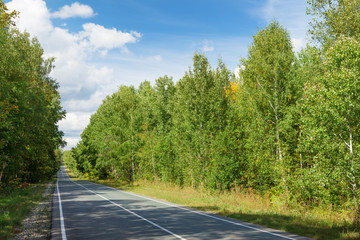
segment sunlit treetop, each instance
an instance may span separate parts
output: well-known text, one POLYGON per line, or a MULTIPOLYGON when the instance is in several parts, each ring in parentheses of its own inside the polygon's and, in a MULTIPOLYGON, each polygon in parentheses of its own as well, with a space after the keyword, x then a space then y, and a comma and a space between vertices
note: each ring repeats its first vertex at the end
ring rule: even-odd
POLYGON ((1 26, 5 27, 10 25, 15 26, 14 18, 16 18, 19 14, 19 12, 15 11, 9 12, 7 7, 4 2, 0 0, 0 26, 1 26))

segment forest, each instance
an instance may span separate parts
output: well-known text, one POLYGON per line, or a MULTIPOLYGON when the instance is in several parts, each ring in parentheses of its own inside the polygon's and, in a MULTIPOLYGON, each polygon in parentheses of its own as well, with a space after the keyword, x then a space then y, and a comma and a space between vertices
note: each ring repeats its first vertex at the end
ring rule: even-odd
POLYGON ((236 77, 220 59, 215 69, 203 53, 195 53, 192 66, 176 84, 170 76, 159 77, 153 86, 146 80, 137 88, 130 86, 120 86, 117 92, 106 98, 91 119, 90 123, 83 132, 79 144, 69 152, 65 152, 64 158, 68 166, 77 173, 93 178, 123 180, 131 182, 141 179, 174 183, 179 185, 202 189, 226 191, 233 188, 250 189, 282 197, 287 204, 300 203, 308 206, 331 205, 334 209, 346 206, 354 211, 354 222, 359 222, 360 184, 359 134, 360 100, 360 23, 359 1, 325 1, 313 0, 308 2, 308 14, 315 17, 308 32, 312 43, 297 53, 294 52, 289 32, 275 20, 255 35, 246 58, 240 59, 241 72, 236 77))
POLYGON ((91 178, 123 180, 131 182, 141 179, 174 183, 178 185, 202 189, 226 191, 234 188, 249 189, 282 197, 287 204, 298 203, 308 206, 332 205, 334 209, 344 207, 354 210, 354 223, 359 222, 360 184, 359 134, 360 104, 360 22, 359 1, 346 0, 332 1, 309 0, 308 5, 308 14, 314 17, 309 31, 310 43, 298 53, 294 52, 289 32, 274 19, 265 29, 259 30, 248 49, 247 57, 240 60, 240 73, 236 77, 220 59, 216 68, 211 67, 204 53, 194 53, 193 65, 176 84, 170 76, 159 77, 153 86, 146 80, 137 88, 130 86, 120 86, 117 92, 105 98, 81 136, 81 141, 69 152, 63 153, 66 163, 74 172, 91 178))
POLYGON ((53 66, 54 58, 46 59, 42 56, 44 52, 36 38, 31 39, 28 33, 21 33, 16 29, 14 20, 18 15, 17 11, 9 12, 5 4, 0 0, 0 126, 0 190, 13 188, 25 183, 34 183, 51 178, 59 170, 61 152, 60 147, 64 146, 63 133, 58 129, 57 122, 66 116, 60 104, 59 86, 57 82, 49 76, 53 66))

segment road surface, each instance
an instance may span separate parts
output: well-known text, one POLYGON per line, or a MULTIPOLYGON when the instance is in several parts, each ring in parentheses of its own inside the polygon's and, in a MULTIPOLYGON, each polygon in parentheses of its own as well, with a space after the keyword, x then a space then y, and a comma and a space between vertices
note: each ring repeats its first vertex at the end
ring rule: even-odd
POLYGON ((63 165, 58 174, 58 179, 53 198, 52 225, 52 240, 95 239, 99 240, 114 239, 170 239, 248 239, 257 239, 280 240, 299 239, 303 240, 307 238, 227 218, 214 214, 210 214, 142 196, 86 181, 72 181, 68 176, 63 165))

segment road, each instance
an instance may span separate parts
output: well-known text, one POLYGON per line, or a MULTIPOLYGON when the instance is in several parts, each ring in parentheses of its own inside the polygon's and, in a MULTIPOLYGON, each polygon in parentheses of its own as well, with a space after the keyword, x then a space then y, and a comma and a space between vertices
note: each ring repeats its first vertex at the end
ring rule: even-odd
POLYGON ((192 209, 119 190, 106 186, 84 181, 72 181, 68 176, 63 165, 58 174, 58 180, 53 198, 52 225, 52 240, 64 240, 83 239, 87 240, 96 239, 102 240, 111 239, 205 239, 261 239, 276 240, 299 239, 303 240, 307 238, 227 218, 213 214, 209 214, 192 209))

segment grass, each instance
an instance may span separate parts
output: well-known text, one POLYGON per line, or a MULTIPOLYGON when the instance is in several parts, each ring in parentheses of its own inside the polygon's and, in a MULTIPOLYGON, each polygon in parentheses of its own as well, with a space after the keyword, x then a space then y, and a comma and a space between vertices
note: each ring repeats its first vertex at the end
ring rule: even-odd
MULTIPOLYGON (((352 215, 350 211, 338 211, 322 208, 308 209, 298 206, 290 208, 285 205, 281 199, 272 198, 268 195, 261 195, 251 191, 213 192, 201 192, 189 187, 180 187, 175 185, 158 182, 139 181, 133 184, 118 182, 107 180, 96 180, 95 182, 124 190, 189 207, 229 217, 240 220, 273 228, 316 239, 326 240, 339 239, 360 239, 360 229, 352 225, 352 215)), ((74 178, 75 176, 68 171, 69 175, 74 178)))
POLYGON ((34 207, 43 200, 42 194, 46 191, 47 183, 41 183, 39 184, 32 184, 30 185, 24 184, 20 187, 7 188, 0 190, 0 239, 7 239, 16 234, 16 229, 20 226, 22 222, 31 212, 34 207))

